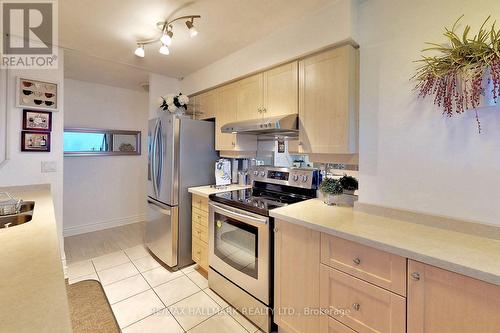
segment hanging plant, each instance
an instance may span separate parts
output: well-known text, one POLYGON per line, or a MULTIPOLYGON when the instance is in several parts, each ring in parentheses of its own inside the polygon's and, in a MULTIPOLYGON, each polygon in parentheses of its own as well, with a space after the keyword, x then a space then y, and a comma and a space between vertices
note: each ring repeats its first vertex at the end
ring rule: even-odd
POLYGON ((430 47, 425 49, 421 52, 431 51, 440 52, 438 56, 424 56, 417 62, 421 64, 413 78, 418 81, 416 88, 419 92, 419 97, 434 96, 434 104, 442 108, 444 114, 450 117, 470 109, 475 109, 476 117, 479 132, 481 132, 481 126, 476 108, 480 106, 481 96, 491 90, 495 104, 500 95, 500 30, 496 30, 494 22, 488 30, 486 25, 490 17, 485 20, 478 32, 473 37, 469 36, 471 27, 467 25, 460 36, 456 33, 457 26, 463 15, 454 23, 451 30, 446 27, 444 35, 448 40, 447 44, 427 43, 430 47))
POLYGON ((161 110, 166 111, 173 113, 177 112, 183 109, 187 111, 187 106, 189 102, 189 97, 186 96, 181 93, 177 95, 170 94, 163 97, 162 95, 159 99, 159 106, 161 110))

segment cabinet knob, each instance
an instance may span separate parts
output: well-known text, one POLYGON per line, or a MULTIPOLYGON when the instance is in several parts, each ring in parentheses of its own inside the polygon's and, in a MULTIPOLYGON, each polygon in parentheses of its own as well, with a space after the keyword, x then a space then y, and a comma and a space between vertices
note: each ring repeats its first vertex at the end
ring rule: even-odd
POLYGON ((267 113, 267 109, 265 108, 264 108, 261 110, 265 113, 267 113))
POLYGON ((235 142, 232 142, 232 146, 235 146, 235 142))
POLYGON ((411 273, 411 278, 415 281, 419 281, 420 279, 420 273, 416 272, 412 272, 414 273, 411 273))
POLYGON ((354 260, 353 258, 353 263, 356 265, 360 265, 361 261, 361 259, 359 258, 355 258, 354 260))
POLYGON ((262 108, 259 107, 258 109, 258 113, 262 113, 263 112, 262 108))
POLYGON ((356 311, 359 311, 360 309, 360 305, 359 303, 355 303, 352 305, 352 309, 356 311))
POLYGON ((273 230, 276 234, 279 230, 276 226, 273 230))

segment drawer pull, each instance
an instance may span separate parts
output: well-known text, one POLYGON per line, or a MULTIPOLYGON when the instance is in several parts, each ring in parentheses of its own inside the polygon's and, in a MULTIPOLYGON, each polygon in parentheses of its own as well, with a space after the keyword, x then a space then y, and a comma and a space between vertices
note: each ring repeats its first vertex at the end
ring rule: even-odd
POLYGON ((361 259, 359 258, 355 258, 354 260, 353 258, 353 263, 356 265, 360 265, 361 261, 361 259))
POLYGON ((411 275, 412 279, 415 281, 419 281, 420 279, 420 273, 416 272, 413 272, 411 275))
POLYGON ((355 303, 352 305, 352 309, 356 311, 359 311, 360 309, 360 305, 359 303, 355 303))

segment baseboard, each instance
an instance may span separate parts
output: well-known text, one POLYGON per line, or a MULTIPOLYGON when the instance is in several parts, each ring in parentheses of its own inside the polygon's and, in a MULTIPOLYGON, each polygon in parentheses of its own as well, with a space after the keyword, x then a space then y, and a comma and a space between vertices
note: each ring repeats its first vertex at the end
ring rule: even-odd
POLYGON ((146 214, 138 214, 140 215, 111 219, 107 220, 103 220, 99 222, 77 226, 69 227, 63 229, 63 233, 64 237, 72 236, 91 232, 103 230, 126 225, 145 221, 147 216, 146 214))

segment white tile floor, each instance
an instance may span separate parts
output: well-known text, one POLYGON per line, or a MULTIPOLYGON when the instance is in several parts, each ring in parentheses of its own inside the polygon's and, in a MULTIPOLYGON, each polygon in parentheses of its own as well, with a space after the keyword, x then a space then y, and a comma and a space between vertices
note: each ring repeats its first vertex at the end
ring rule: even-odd
POLYGON ((152 333, 160 332, 179 333, 185 332, 222 333, 253 333, 259 331, 255 326, 230 306, 220 297, 208 288, 208 281, 201 273, 196 270, 194 265, 176 272, 169 271, 160 265, 147 251, 143 246, 139 245, 134 247, 81 262, 73 263, 68 266, 68 276, 70 284, 87 279, 99 280, 102 284, 122 332, 127 333, 145 332, 152 333))

